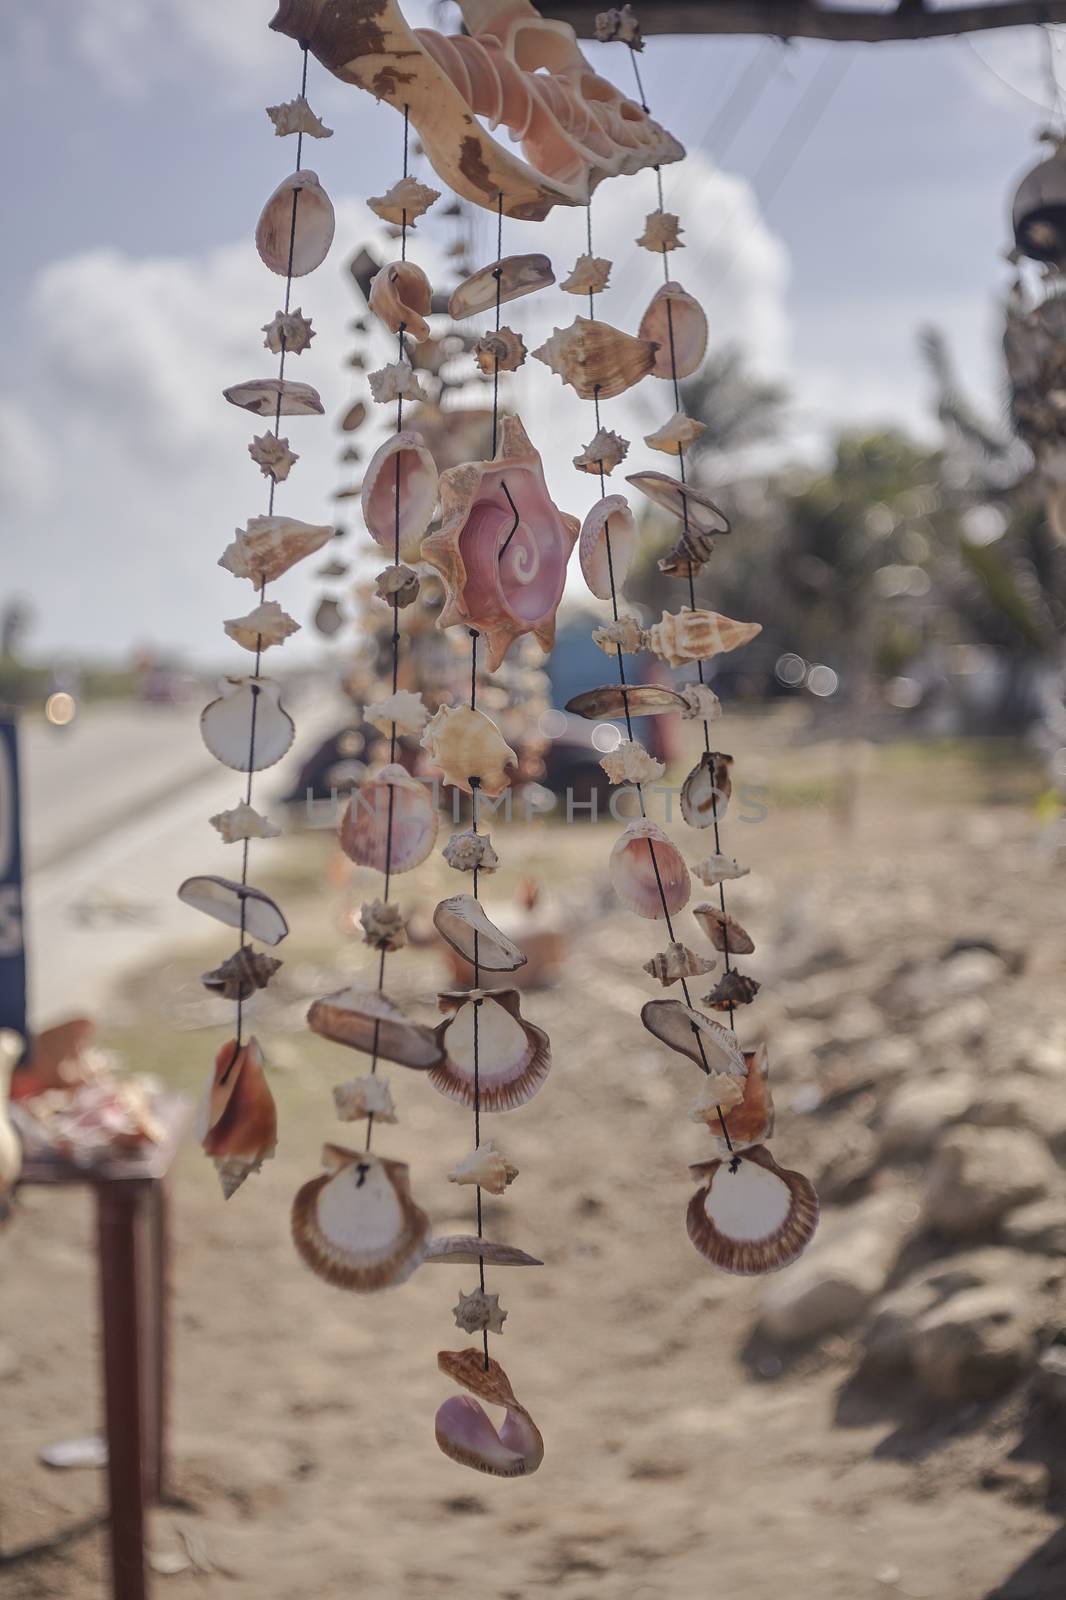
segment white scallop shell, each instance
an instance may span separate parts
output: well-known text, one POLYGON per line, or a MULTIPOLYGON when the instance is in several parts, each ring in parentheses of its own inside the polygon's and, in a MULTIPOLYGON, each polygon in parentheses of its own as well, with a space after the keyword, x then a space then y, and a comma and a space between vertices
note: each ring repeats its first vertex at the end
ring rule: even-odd
POLYGON ((389 1161, 368 1152, 355 1152, 328 1144, 323 1151, 324 1174, 301 1187, 293 1201, 292 1235, 299 1254, 317 1275, 334 1285, 360 1292, 375 1291, 404 1282, 424 1260, 431 1232, 430 1219, 411 1199, 408 1168, 404 1163, 389 1161))
POLYGON ((301 170, 291 174, 277 187, 264 206, 257 225, 255 239, 259 255, 269 269, 282 277, 306 275, 321 265, 329 251, 335 232, 334 206, 312 170, 301 170))
POLYGON ((450 991, 439 996, 442 1008, 450 1008, 454 1013, 435 1031, 445 1059, 429 1071, 429 1080, 441 1094, 469 1108, 478 1103, 482 1112, 496 1112, 514 1109, 530 1100, 540 1090, 551 1069, 551 1050, 547 1034, 521 1017, 517 989, 450 991), (475 1096, 475 1036, 476 1040, 477 1092, 475 1096))
POLYGON ((200 718, 201 735, 208 750, 221 763, 237 771, 261 771, 277 763, 288 751, 295 736, 295 724, 280 703, 281 686, 265 677, 230 677, 223 681, 220 696, 205 707, 200 718))
POLYGON ((649 919, 663 919, 667 913, 672 917, 686 905, 691 891, 689 874, 681 853, 657 824, 643 819, 631 824, 618 839, 611 853, 609 868, 612 885, 623 905, 636 914, 649 919))
POLYGON ((361 508, 367 528, 377 543, 391 555, 395 555, 398 528, 398 548, 400 561, 420 560, 421 542, 436 507, 438 488, 438 471, 434 460, 419 433, 405 431, 392 436, 380 446, 368 464, 361 487, 361 508), (397 472, 400 476, 397 497, 397 472))
POLYGON ((708 1180, 688 1204, 687 1225, 690 1240, 704 1257, 728 1272, 741 1275, 758 1275, 782 1269, 798 1257, 813 1237, 819 1219, 819 1202, 811 1183, 801 1174, 779 1167, 766 1147, 757 1146, 733 1158, 698 1164, 690 1169, 708 1180))
POLYGON ((619 594, 636 552, 638 539, 637 523, 626 497, 620 494, 612 494, 601 499, 589 511, 582 524, 579 540, 579 563, 588 588, 597 599, 610 600, 612 593, 612 572, 614 594, 619 594), (610 547, 610 560, 608 560, 608 539, 610 547))
POLYGON ((411 870, 425 860, 435 844, 439 822, 438 811, 429 789, 408 774, 400 764, 394 763, 385 766, 353 790, 340 826, 340 843, 346 854, 357 864, 395 873, 411 870))

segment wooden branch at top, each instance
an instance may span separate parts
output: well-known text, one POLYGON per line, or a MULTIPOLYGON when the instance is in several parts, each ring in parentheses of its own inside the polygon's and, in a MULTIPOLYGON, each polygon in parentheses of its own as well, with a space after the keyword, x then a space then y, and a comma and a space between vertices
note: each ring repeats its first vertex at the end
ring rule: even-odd
MULTIPOLYGON (((920 0, 904 0, 895 10, 833 9, 807 0, 637 0, 634 6, 645 34, 765 35, 784 39, 805 38, 839 42, 874 43, 927 39, 1012 27, 1066 22, 1066 0, 1005 0, 927 10, 920 0)), ((596 13, 606 9, 611 0, 544 0, 540 7, 544 15, 570 22, 582 37, 593 37, 596 13)))

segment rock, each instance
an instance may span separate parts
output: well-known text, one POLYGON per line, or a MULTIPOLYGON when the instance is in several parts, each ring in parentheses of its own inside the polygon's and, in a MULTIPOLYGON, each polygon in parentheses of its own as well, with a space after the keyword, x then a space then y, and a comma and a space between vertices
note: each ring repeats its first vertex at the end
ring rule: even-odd
POLYGON ((1051 1345, 1039 1358, 1036 1377, 1036 1393, 1045 1401, 1058 1410, 1066 1411, 1066 1347, 1059 1345, 1051 1345))
POLYGON ((987 1127, 1027 1128, 1036 1133, 1057 1153, 1062 1153, 1066 1147, 1066 1105, 1060 1092, 1049 1092, 1048 1086, 1036 1077, 1012 1075, 984 1087, 968 1108, 963 1120, 987 1127))
POLYGON ((1023 1505, 1041 1505, 1046 1502, 1050 1487, 1051 1476, 1049 1468, 1042 1462, 1007 1459, 983 1471, 979 1481, 981 1489, 1004 1492, 1015 1503, 1023 1505))
POLYGON ((992 1010, 987 1000, 979 996, 970 996, 937 1010, 925 1020, 920 1030, 921 1043, 926 1051, 940 1051, 952 1046, 970 1050, 976 1049, 984 1042, 992 1021, 992 1010))
POLYGON ((957 1236, 977 1235, 995 1226, 1010 1210, 1044 1195, 1058 1172, 1044 1144, 1035 1135, 1021 1130, 959 1126, 949 1130, 939 1145, 930 1168, 924 1206, 924 1225, 957 1236))
POLYGON ((863 1365, 879 1374, 901 1374, 910 1368, 913 1343, 917 1327, 926 1314, 958 1293, 990 1284, 1009 1284, 1017 1296, 1027 1294, 1032 1286, 1033 1266, 1005 1248, 985 1247, 933 1262, 878 1300, 864 1339, 863 1365))
POLYGON ((1057 1256, 1066 1256, 1066 1198, 1050 1197, 1022 1207, 1010 1213, 1003 1221, 1001 1231, 1004 1242, 1018 1249, 1057 1256))
POLYGON ((1036 1340, 1023 1303, 1012 1289, 999 1285, 985 1285, 959 1292, 921 1317, 914 1331, 911 1352, 916 1375, 933 1398, 953 1403, 989 1399, 1006 1391, 1024 1375, 1035 1358, 1036 1340))
POLYGON ((773 1338, 788 1342, 810 1339, 854 1324, 883 1287, 909 1225, 906 1208, 894 1194, 877 1193, 824 1221, 807 1253, 765 1292, 759 1314, 759 1328, 773 1338))
MULTIPOLYGON (((836 1204, 852 1202, 867 1187, 876 1166, 877 1141, 865 1123, 855 1122, 839 1129, 831 1156, 819 1173, 815 1181, 816 1190, 822 1202, 836 1204)), ((796 1096, 791 1102, 796 1109, 796 1096)))
POLYGON ((913 1158, 926 1154, 936 1142, 946 1126, 958 1120, 974 1102, 975 1082, 971 1074, 950 1073, 937 1077, 922 1079, 905 1084, 893 1093, 883 1111, 880 1124, 881 1149, 884 1154, 913 1158))
POLYGON ((964 947, 949 952, 937 966, 941 998, 961 998, 983 992, 995 991, 1002 984, 1009 969, 1004 957, 988 948, 964 947))

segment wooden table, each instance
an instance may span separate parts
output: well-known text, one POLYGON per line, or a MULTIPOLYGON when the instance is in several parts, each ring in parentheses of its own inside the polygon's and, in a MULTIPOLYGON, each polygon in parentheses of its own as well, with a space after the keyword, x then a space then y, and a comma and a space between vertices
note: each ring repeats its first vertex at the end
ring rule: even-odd
POLYGON ((168 1174, 190 1117, 190 1104, 180 1096, 166 1096, 153 1107, 165 1131, 162 1142, 141 1153, 116 1156, 85 1170, 51 1154, 27 1156, 19 1185, 84 1185, 95 1191, 107 1448, 113 1600, 146 1600, 149 1591, 145 1552, 145 1507, 162 1499, 165 1487, 170 1318, 168 1268, 168 1174))

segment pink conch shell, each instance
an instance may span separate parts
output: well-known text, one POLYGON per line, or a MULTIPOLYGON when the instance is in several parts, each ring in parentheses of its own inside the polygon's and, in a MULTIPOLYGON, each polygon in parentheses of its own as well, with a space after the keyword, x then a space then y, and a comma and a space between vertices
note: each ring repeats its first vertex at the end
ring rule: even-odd
POLYGON ((441 527, 422 542, 422 557, 440 573, 447 599, 437 623, 441 627, 459 624, 478 629, 487 643, 487 670, 496 672, 513 640, 530 631, 546 652, 554 644, 556 611, 562 595, 568 558, 579 533, 577 519, 560 512, 548 495, 541 460, 517 417, 507 416, 501 424, 497 454, 491 462, 466 463, 443 472, 440 477, 441 527), (508 493, 517 511, 517 522, 508 493))
POLYGON ((707 347, 708 329, 706 316, 700 304, 676 282, 670 281, 660 287, 644 314, 639 327, 639 337, 658 344, 653 371, 655 376, 665 379, 683 379, 693 374, 702 362, 707 347))
POLYGON ((421 864, 432 850, 438 832, 438 810, 427 787, 410 776, 400 764, 394 763, 385 766, 353 790, 340 827, 340 843, 346 854, 358 864, 393 873, 408 871, 421 864))
POLYGON ((636 914, 649 919, 663 919, 668 912, 672 917, 686 905, 691 891, 689 874, 682 855, 659 826, 651 821, 640 820, 630 825, 618 839, 611 852, 609 868, 612 885, 623 905, 636 914))
POLYGON ((263 1072, 263 1055, 254 1036, 241 1045, 235 1038, 222 1045, 216 1056, 213 1078, 200 1113, 199 1137, 203 1150, 214 1161, 226 1199, 275 1152, 277 1140, 277 1120, 275 1104, 263 1072))
POLYGON ((361 487, 361 507, 367 529, 382 548, 394 556, 396 549, 398 504, 399 561, 419 561, 422 538, 432 517, 437 498, 438 476, 436 465, 419 432, 406 431, 393 435, 380 446, 368 464, 361 487))
POLYGON ((355 83, 401 110, 405 107, 429 159, 446 184, 468 200, 495 211, 501 194, 507 216, 541 221, 555 204, 584 205, 602 178, 681 160, 684 149, 633 101, 591 70, 568 23, 543 20, 528 0, 459 0, 469 36, 449 36, 407 26, 396 0, 375 0, 372 18, 363 7, 326 4, 324 0, 282 0, 271 27, 307 44, 320 62, 342 80, 355 83), (478 119, 505 128, 525 159, 494 139, 478 119))
POLYGON ((541 254, 529 254, 502 258, 477 271, 458 285, 450 296, 448 310, 453 320, 461 320, 485 312, 498 303, 502 305, 553 284, 555 279, 549 258, 541 254))
POLYGON ((433 919, 435 927, 452 949, 472 963, 477 959, 477 964, 487 971, 512 971, 525 964, 528 958, 488 917, 479 901, 469 894, 461 894, 441 900, 435 909, 433 919))
POLYGON ((229 677, 222 681, 220 695, 206 706, 201 714, 200 726, 203 743, 218 761, 237 772, 261 771, 274 765, 286 754, 295 736, 295 724, 280 702, 281 686, 267 677, 229 677))
POLYGON ((424 1259, 431 1231, 430 1218, 412 1201, 407 1164, 327 1144, 321 1157, 326 1172, 303 1186, 295 1196, 291 1217, 293 1239, 299 1254, 311 1269, 330 1284, 358 1292, 371 1292, 405 1282, 424 1259))
POLYGON ((608 324, 578 316, 567 329, 554 329, 551 337, 538 349, 532 352, 534 358, 543 362, 583 399, 606 399, 619 395, 633 386, 653 370, 656 354, 656 344, 629 335, 608 324))
POLYGON ((690 1201, 687 1217, 688 1234, 695 1247, 708 1260, 728 1272, 740 1275, 759 1275, 779 1270, 794 1261, 808 1245, 818 1225, 819 1203, 812 1184, 801 1174, 779 1167, 766 1147, 756 1146, 733 1157, 693 1165, 689 1170, 708 1180, 690 1201))
POLYGON ((445 1059, 430 1070, 429 1080, 441 1094, 470 1108, 475 1105, 475 1018, 476 1027, 479 1098, 481 1112, 506 1111, 525 1104, 540 1090, 551 1069, 551 1049, 547 1034, 521 1017, 517 989, 477 990, 445 992, 438 996, 442 1010, 450 1010, 453 1014, 435 1030, 445 1059))
POLYGON ((543 1439, 527 1410, 517 1401, 503 1368, 491 1357, 486 1368, 482 1354, 472 1347, 459 1352, 439 1352, 438 1363, 441 1371, 472 1393, 452 1396, 439 1407, 435 1420, 435 1434, 440 1450, 456 1462, 491 1475, 510 1478, 524 1476, 536 1471, 544 1457, 543 1439), (507 1415, 498 1432, 479 1401, 502 1407, 507 1415))
POLYGON ((281 942, 289 931, 285 917, 271 897, 247 884, 214 875, 197 875, 184 880, 177 892, 181 901, 230 927, 239 928, 250 937, 272 946, 281 942))
POLYGON ((316 999, 308 1009, 307 1022, 312 1031, 333 1042, 418 1070, 424 1070, 440 1062, 442 1053, 433 1029, 410 1021, 398 1007, 381 991, 353 987, 316 999))
POLYGON ((277 275, 299 277, 312 272, 324 261, 334 238, 335 218, 333 205, 314 172, 304 169, 288 176, 273 193, 262 211, 256 230, 256 247, 265 265, 277 275))
POLYGON ((585 518, 580 530, 579 559, 582 573, 589 589, 598 599, 609 600, 613 592, 620 592, 636 551, 638 538, 637 523, 624 495, 615 494, 606 496, 595 504, 585 518), (610 560, 608 560, 608 534, 610 547, 610 560))
POLYGON ((413 262, 402 261, 385 264, 371 281, 368 299, 370 308, 392 333, 398 334, 402 328, 418 344, 429 338, 429 327, 424 318, 431 310, 432 290, 426 274, 413 262))

